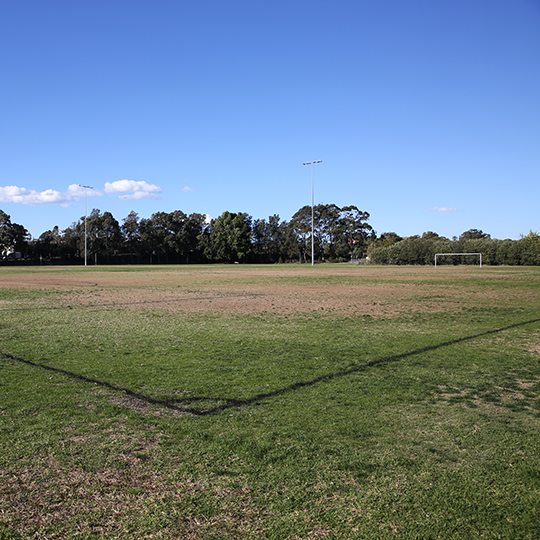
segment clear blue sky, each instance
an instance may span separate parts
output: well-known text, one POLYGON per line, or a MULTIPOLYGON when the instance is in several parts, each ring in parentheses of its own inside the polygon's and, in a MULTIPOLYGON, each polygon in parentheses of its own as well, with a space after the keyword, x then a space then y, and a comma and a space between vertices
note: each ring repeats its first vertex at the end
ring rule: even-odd
POLYGON ((311 171, 304 161, 322 159, 314 168, 316 203, 352 204, 371 214, 370 222, 379 234, 392 230, 405 237, 430 230, 449 237, 475 227, 497 238, 514 238, 540 228, 540 0, 94 0, 21 0, 2 2, 0 21, 1 124, 0 137, 0 208, 36 236, 56 225, 63 229, 84 215, 84 192, 76 185, 92 185, 87 207, 111 212, 121 222, 132 209, 144 218, 158 211, 181 210, 219 216, 223 211, 246 212, 257 219, 276 214, 287 221, 302 206, 311 203, 311 171))

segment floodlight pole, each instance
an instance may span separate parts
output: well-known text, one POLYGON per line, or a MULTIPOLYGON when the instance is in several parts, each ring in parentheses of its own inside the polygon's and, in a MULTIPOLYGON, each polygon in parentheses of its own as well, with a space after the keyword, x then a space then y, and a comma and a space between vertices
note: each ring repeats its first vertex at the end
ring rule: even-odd
POLYGON ((313 169, 313 164, 322 163, 322 160, 312 160, 314 161, 304 162, 303 165, 311 165, 311 211, 312 209, 311 223, 312 235, 311 233, 312 255, 311 253, 312 266, 314 266, 314 192, 313 169))
POLYGON ((81 187, 85 189, 85 260, 84 265, 87 266, 87 190, 90 189, 95 189, 91 186, 87 186, 78 184, 80 188, 81 187))

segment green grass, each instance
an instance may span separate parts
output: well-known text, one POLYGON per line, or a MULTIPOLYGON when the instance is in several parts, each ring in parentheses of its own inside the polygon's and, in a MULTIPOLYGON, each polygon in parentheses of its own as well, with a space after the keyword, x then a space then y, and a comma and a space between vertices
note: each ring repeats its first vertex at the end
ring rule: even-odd
MULTIPOLYGON (((457 268, 438 273, 433 269, 357 270, 357 277, 343 274, 343 265, 328 276, 316 267, 311 275, 294 267, 267 267, 245 280, 313 287, 323 284, 406 285, 411 293, 399 301, 408 308, 391 317, 365 316, 359 313, 230 313, 173 311, 159 306, 85 306, 57 302, 67 294, 64 289, 0 289, 0 538, 423 538, 540 538, 540 273, 534 269, 457 268), (462 309, 442 309, 458 292, 462 309), (425 301, 442 307, 438 310, 422 310, 425 301)), ((239 268, 220 267, 224 284, 243 279, 239 268)), ((190 287, 197 283, 196 271, 180 267, 177 271, 190 276, 190 287)), ((63 269, 46 269, 60 279, 71 274, 63 269)), ((80 289, 69 284, 69 295, 75 299, 80 289)), ((19 272, 22 279, 38 271, 19 272)))

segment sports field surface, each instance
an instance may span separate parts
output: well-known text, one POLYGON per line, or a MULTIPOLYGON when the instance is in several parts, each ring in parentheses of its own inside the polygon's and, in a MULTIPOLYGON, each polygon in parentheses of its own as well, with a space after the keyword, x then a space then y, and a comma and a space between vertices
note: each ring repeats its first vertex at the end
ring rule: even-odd
POLYGON ((299 264, 266 266, 248 265, 0 268, 0 539, 117 538, 195 539, 222 538, 303 539, 464 539, 539 539, 540 531, 540 269, 536 267, 394 267, 299 264))

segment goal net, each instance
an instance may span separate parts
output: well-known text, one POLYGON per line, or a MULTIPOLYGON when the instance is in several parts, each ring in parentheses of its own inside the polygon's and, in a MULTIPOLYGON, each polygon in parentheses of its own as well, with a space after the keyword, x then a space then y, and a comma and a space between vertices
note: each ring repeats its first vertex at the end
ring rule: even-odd
POLYGON ((435 267, 437 267, 437 259, 438 257, 449 256, 474 256, 479 257, 479 266, 482 267, 482 254, 480 253, 438 253, 436 254, 435 255, 435 267))

